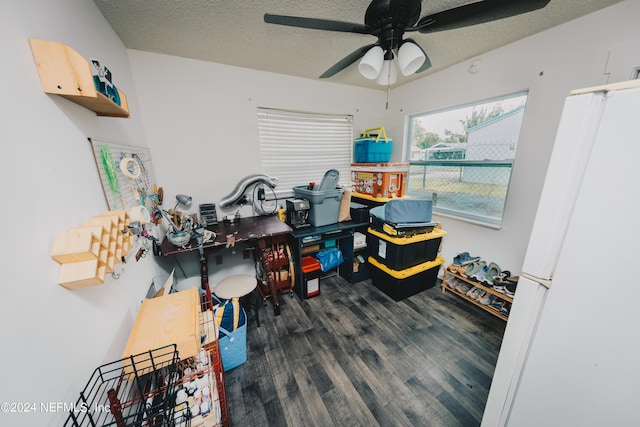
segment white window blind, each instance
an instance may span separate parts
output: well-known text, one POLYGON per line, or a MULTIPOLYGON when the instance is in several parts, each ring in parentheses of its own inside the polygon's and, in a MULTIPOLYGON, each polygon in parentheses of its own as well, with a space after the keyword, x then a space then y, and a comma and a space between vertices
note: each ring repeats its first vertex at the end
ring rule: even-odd
POLYGON ((347 187, 351 186, 350 169, 353 141, 352 116, 298 112, 264 108, 258 108, 258 120, 262 168, 265 174, 278 178, 278 184, 275 190, 279 196, 293 195, 293 186, 306 185, 312 182, 320 183, 326 171, 334 168, 340 172, 340 185, 347 187))

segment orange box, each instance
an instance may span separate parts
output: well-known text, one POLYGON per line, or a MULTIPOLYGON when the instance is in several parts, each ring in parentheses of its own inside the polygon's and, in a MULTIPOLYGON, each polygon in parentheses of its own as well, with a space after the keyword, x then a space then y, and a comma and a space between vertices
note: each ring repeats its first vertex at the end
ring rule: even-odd
POLYGON ((355 192, 377 198, 388 198, 403 197, 405 194, 407 177, 409 169, 409 163, 353 163, 351 166, 352 185, 355 192))

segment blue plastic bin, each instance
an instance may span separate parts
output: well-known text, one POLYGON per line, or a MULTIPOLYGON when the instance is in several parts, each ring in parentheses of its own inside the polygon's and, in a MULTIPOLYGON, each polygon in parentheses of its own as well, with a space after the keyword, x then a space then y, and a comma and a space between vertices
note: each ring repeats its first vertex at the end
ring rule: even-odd
POLYGON ((355 163, 384 163, 389 162, 392 150, 392 139, 378 140, 377 142, 375 138, 357 138, 354 143, 354 159, 355 163))
POLYGON ((246 326, 247 328, 246 315, 242 308, 244 324, 233 331, 229 331, 219 326, 219 345, 223 368, 225 372, 238 366, 246 362, 247 358, 246 343, 246 326))

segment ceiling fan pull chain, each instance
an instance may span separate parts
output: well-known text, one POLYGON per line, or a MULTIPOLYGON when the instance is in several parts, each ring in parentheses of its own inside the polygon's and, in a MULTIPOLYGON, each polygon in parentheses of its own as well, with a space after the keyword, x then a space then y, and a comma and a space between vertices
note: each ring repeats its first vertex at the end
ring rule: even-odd
POLYGON ((390 91, 390 87, 388 84, 387 89, 386 100, 386 104, 385 109, 388 110, 389 102, 390 91))

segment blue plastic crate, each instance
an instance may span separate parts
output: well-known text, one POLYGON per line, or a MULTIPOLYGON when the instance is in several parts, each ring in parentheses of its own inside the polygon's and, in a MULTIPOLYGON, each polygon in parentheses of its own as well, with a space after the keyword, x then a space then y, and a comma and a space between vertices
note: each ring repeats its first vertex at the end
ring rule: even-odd
POLYGON ((389 162, 392 150, 392 139, 381 140, 383 139, 377 140, 374 138, 360 138, 355 140, 354 145, 354 159, 355 163, 381 163, 389 162))

